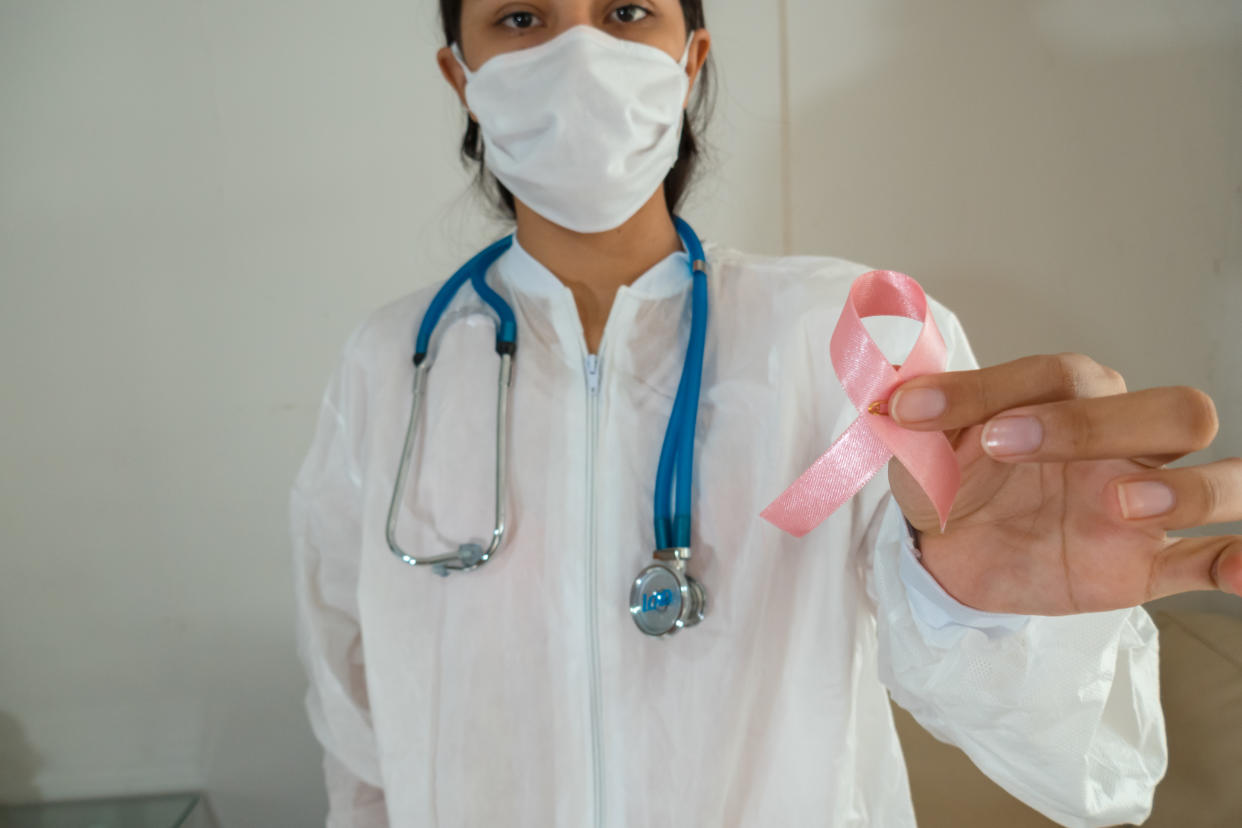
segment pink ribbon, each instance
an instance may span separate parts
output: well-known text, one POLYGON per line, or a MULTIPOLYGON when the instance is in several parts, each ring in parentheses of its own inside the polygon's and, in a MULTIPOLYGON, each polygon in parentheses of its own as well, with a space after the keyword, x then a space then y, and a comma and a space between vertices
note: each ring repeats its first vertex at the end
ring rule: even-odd
POLYGON ((858 277, 852 286, 844 309, 831 338, 830 348, 832 364, 848 396, 861 415, 814 464, 761 513, 761 517, 796 537, 804 536, 851 498, 895 455, 925 491, 935 507, 943 530, 961 479, 953 447, 942 432, 917 432, 902 428, 885 415, 869 412, 873 405, 885 402, 899 385, 921 375, 944 371, 947 348, 930 312, 925 293, 915 279, 895 271, 873 270, 858 277), (899 316, 922 322, 923 327, 909 356, 901 366, 892 366, 862 324, 862 319, 873 316, 899 316))

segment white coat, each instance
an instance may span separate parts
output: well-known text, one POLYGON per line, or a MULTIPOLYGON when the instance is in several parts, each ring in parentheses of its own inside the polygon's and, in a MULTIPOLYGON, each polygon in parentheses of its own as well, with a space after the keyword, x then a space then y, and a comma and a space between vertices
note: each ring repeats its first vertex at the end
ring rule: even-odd
MULTIPOLYGON (((853 278, 870 268, 836 258, 752 256, 708 243, 710 315, 696 445, 692 573, 708 590, 707 616, 700 625, 663 640, 641 635, 628 614, 629 585, 653 553, 652 490, 661 442, 682 367, 690 313, 686 254, 673 254, 616 295, 597 359, 589 358, 571 291, 517 244, 493 265, 488 281, 514 306, 519 334, 511 406, 508 534, 498 555, 479 571, 443 578, 397 561, 385 543, 385 520, 411 401, 412 337, 435 288, 418 291, 377 311, 354 332, 323 400, 319 424, 291 497, 301 657, 310 676, 307 711, 324 756, 332 828, 387 826, 913 826, 908 779, 884 688, 934 735, 963 749, 984 772, 1024 802, 1067 826, 1099 826, 1144 819, 1166 764, 1155 627, 1142 608, 1058 618, 985 614, 948 597, 918 562, 883 472, 817 530, 795 540, 758 516, 856 417, 828 360, 828 341, 853 278)), ((442 320, 400 528, 401 544, 418 555, 437 554, 491 536, 496 368, 491 317, 467 286, 442 320)), ((933 301, 953 370, 977 367, 957 318, 933 301)), ((907 332, 874 325, 890 357, 907 332)))

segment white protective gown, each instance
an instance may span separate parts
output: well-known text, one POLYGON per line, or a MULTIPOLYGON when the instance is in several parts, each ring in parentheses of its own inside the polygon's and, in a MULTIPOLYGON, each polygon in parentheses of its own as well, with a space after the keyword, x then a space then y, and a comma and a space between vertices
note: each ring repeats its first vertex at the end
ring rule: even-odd
MULTIPOLYGON (((914 826, 908 780, 884 688, 934 735, 963 749, 983 771, 1024 802, 1067 826, 1099 826, 1144 819, 1166 764, 1156 630, 1143 608, 1059 618, 980 614, 952 600, 917 561, 884 473, 806 538, 795 540, 758 516, 856 418, 830 364, 828 342, 851 283, 867 267, 836 258, 752 256, 708 243, 710 313, 695 452, 693 574, 708 590, 707 619, 663 640, 641 635, 627 610, 631 582, 653 553, 652 493, 661 442, 679 379, 690 325, 687 254, 673 254, 616 295, 597 359, 589 357, 571 291, 517 244, 492 267, 488 280, 513 306, 520 331, 511 402, 508 534, 501 552, 481 570, 444 578, 397 561, 385 543, 385 520, 411 401, 412 337, 435 288, 420 290, 377 311, 351 336, 322 403, 319 425, 291 496, 301 656, 311 678, 306 707, 324 758, 332 828, 387 826, 914 826)), ((400 528, 400 543, 417 555, 438 554, 491 535, 496 371, 492 317, 467 285, 442 320, 400 528)), ((953 370, 977 367, 957 318, 933 301, 953 370)), ((890 359, 914 340, 894 322, 872 328, 890 359)))

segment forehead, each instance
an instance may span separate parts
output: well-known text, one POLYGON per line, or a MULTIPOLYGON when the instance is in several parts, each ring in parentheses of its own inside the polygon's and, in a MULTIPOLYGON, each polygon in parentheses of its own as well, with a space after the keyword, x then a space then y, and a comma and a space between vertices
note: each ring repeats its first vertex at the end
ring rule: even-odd
MULTIPOLYGON (((524 0, 520 3, 509 0, 442 0, 442 7, 447 11, 456 6, 462 13, 485 12, 498 9, 502 6, 513 6, 512 11, 535 10, 601 10, 606 8, 627 5, 626 0, 524 0)), ((666 11, 684 8, 685 4, 680 0, 640 0, 639 4, 666 11)))

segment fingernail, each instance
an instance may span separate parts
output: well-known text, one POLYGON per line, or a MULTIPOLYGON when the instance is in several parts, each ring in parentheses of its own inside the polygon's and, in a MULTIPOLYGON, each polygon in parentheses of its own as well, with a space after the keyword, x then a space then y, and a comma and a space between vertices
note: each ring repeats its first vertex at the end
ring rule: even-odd
POLYGON ((982 444, 987 453, 994 456, 1010 456, 1030 454, 1038 450, 1043 441, 1043 430, 1041 422, 1037 418, 1015 416, 994 419, 985 428, 982 434, 982 444))
POLYGON ((914 389, 900 390, 892 397, 890 408, 893 418, 899 422, 910 423, 930 420, 942 415, 947 407, 947 399, 942 391, 932 388, 916 388, 914 389))
POLYGON ((1120 506, 1123 516, 1127 519, 1145 518, 1163 514, 1171 510, 1175 504, 1175 496, 1173 490, 1166 484, 1154 481, 1138 481, 1119 485, 1118 490, 1120 506))

